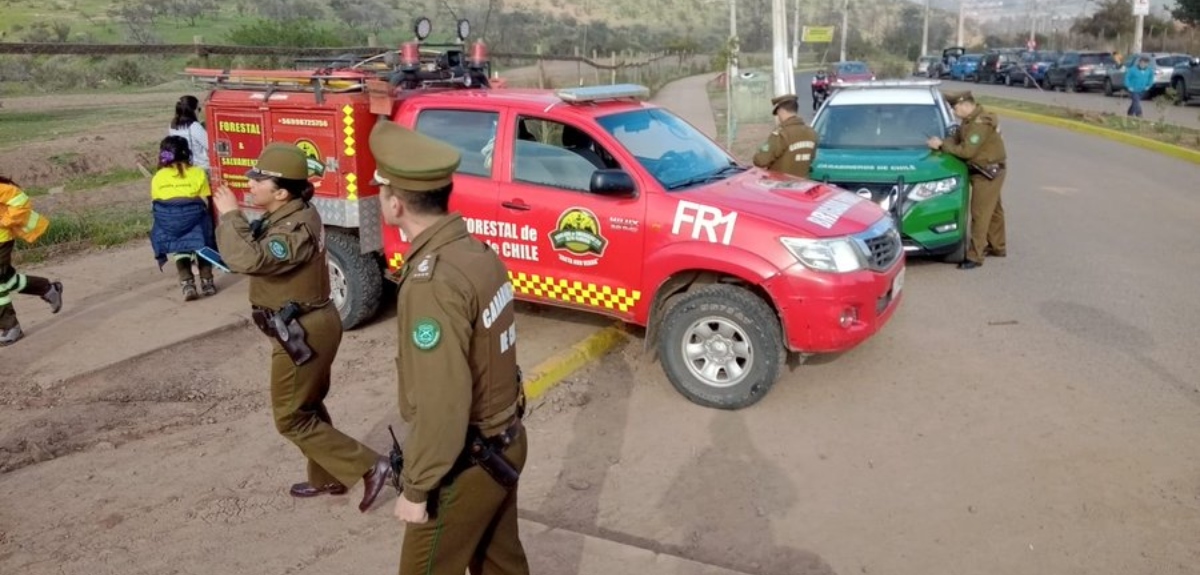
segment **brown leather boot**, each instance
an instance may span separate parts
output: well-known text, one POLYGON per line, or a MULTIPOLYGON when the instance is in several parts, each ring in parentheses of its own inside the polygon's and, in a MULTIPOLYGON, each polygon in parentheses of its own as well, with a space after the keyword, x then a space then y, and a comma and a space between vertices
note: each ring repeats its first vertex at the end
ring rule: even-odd
POLYGON ((364 493, 363 498, 359 506, 360 512, 365 512, 370 509, 377 497, 389 480, 392 474, 392 470, 389 461, 387 457, 380 457, 369 471, 363 476, 364 484, 364 493))

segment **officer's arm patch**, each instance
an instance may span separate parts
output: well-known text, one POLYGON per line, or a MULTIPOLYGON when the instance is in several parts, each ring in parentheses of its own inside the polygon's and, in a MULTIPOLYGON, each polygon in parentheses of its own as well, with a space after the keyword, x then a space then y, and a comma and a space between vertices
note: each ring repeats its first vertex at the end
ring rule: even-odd
POLYGON ((441 337, 441 328, 439 323, 434 318, 419 318, 415 323, 412 332, 412 341, 417 348, 423 351, 428 351, 434 349, 440 341, 441 337))
POLYGON ((437 253, 427 255, 414 265, 407 280, 409 281, 418 282, 428 281, 432 279, 437 257, 437 253))
POLYGON ((291 251, 287 239, 282 236, 274 236, 269 239, 267 243, 268 250, 273 257, 278 260, 286 260, 290 257, 291 251))
POLYGON ((973 145, 979 144, 979 143, 981 139, 979 134, 977 133, 972 133, 969 138, 969 142, 973 145))

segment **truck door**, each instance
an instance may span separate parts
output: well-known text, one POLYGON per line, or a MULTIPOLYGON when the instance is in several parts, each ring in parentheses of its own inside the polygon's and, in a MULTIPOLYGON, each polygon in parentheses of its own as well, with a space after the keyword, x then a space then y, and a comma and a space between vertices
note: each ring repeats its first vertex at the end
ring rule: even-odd
POLYGON ((499 187, 499 219, 515 223, 516 239, 501 249, 514 273, 514 287, 523 296, 587 309, 625 319, 632 318, 634 307, 643 296, 640 292, 644 256, 643 249, 645 203, 643 197, 608 197, 589 193, 591 174, 598 168, 622 168, 587 130, 539 116, 514 114, 505 120, 502 178, 499 187))

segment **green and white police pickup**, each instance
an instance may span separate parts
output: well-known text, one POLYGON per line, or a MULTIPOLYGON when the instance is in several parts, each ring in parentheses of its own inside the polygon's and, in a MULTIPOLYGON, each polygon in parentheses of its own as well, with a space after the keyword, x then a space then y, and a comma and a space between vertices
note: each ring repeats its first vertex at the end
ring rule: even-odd
POLYGON ((969 182, 967 165, 952 155, 929 149, 926 142, 931 135, 946 138, 959 126, 938 88, 939 80, 919 81, 871 81, 838 86, 814 117, 813 126, 819 137, 818 149, 810 177, 836 185, 877 203, 897 219, 905 251, 912 255, 941 257, 950 262, 959 262, 964 259, 969 239, 969 182))

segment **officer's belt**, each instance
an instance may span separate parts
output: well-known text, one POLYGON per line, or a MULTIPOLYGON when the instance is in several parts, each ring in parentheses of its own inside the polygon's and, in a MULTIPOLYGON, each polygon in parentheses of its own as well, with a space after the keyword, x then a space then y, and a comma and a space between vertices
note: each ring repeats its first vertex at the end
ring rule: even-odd
POLYGON ((511 404, 499 412, 482 420, 470 422, 470 425, 474 426, 480 430, 483 436, 489 438, 495 435, 494 430, 498 429, 511 428, 514 418, 518 424, 523 416, 525 399, 523 389, 522 389, 517 399, 511 404))
MULTIPOLYGON (((326 298, 325 300, 315 303, 303 303, 295 302, 302 314, 306 314, 316 310, 321 309, 327 306, 332 302, 332 298, 326 298)), ((252 311, 268 312, 272 314, 278 314, 280 310, 271 308, 266 306, 252 305, 252 311)))

